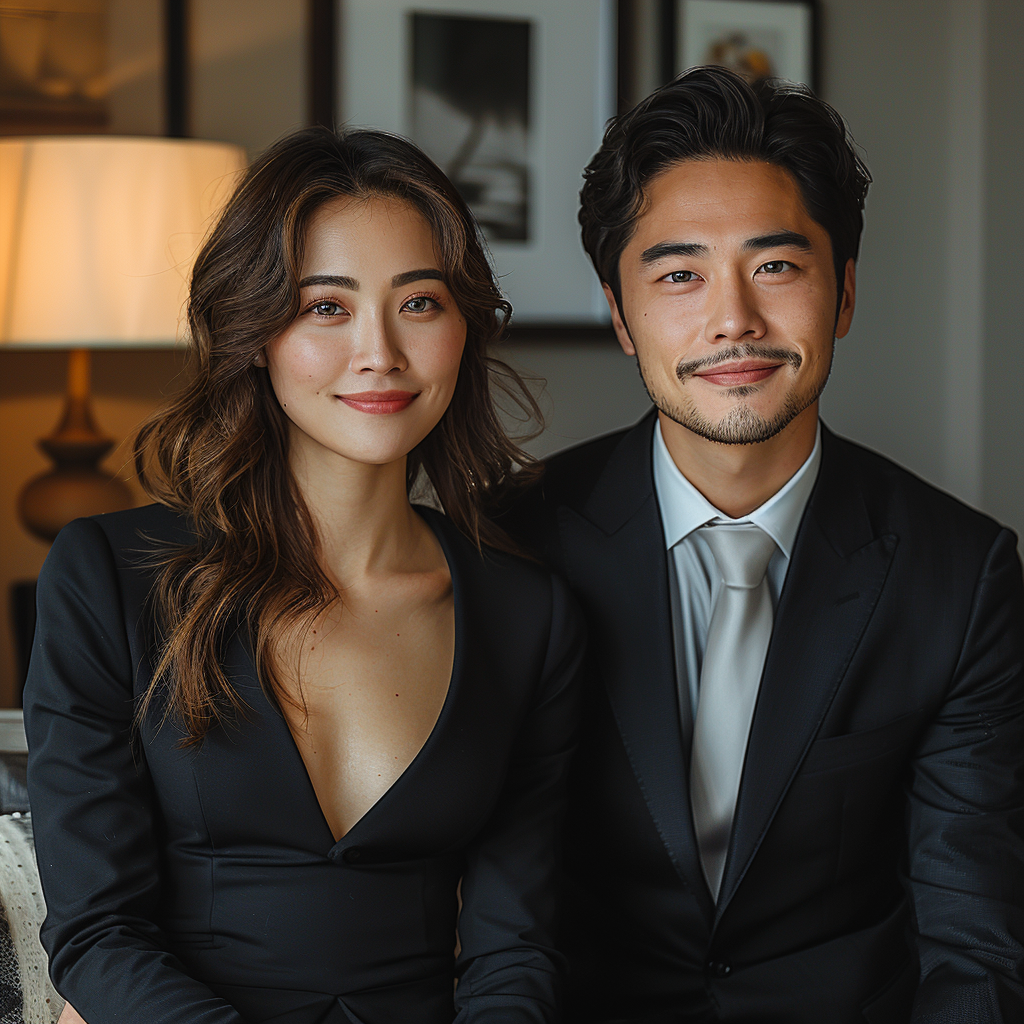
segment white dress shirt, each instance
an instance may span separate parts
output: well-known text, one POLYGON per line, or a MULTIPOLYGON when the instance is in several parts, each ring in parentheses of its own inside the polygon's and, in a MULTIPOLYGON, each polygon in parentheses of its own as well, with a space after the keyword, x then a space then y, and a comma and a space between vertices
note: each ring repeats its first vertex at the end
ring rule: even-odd
POLYGON ((722 579, 709 546, 696 531, 707 523, 754 523, 772 537, 777 547, 770 561, 766 574, 774 610, 778 603, 799 525, 820 468, 821 434, 819 423, 814 446, 806 461, 778 492, 749 514, 735 520, 716 508, 691 484, 674 463, 663 438, 659 421, 655 426, 653 445, 654 482, 669 558, 670 596, 678 691, 683 714, 688 706, 691 723, 696 715, 700 674, 711 614, 722 579))

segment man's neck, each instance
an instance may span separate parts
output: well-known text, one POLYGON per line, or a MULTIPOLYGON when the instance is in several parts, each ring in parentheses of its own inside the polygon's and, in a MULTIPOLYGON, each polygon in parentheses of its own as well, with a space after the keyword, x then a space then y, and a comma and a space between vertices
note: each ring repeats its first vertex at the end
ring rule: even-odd
POLYGON ((739 518, 757 509, 782 488, 807 460, 814 447, 818 421, 816 402, 792 421, 783 431, 766 441, 753 444, 724 444, 708 441, 659 412, 658 416, 666 446, 676 466, 692 485, 715 507, 732 518, 739 518))

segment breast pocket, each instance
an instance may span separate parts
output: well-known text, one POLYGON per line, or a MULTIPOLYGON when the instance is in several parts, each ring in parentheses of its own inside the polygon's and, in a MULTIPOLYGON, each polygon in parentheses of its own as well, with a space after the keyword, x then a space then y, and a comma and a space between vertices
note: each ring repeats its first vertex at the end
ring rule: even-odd
POLYGON ((850 768, 886 756, 902 755, 911 745, 915 730, 916 713, 912 712, 903 715, 879 727, 842 735, 815 740, 803 764, 800 774, 808 775, 850 768))
POLYGON ((812 746, 805 760, 799 777, 822 794, 830 809, 839 815, 839 841, 836 852, 836 879, 857 879, 861 884, 887 890, 896 884, 897 861, 901 847, 903 794, 910 758, 919 730, 920 714, 911 712, 873 729, 818 740, 812 746), (876 880, 868 883, 868 875, 876 880))

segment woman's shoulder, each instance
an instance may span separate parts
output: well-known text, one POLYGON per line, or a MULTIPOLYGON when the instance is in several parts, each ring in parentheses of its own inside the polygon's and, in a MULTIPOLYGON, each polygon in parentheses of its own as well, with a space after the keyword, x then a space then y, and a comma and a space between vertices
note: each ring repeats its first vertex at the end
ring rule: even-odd
POLYGON ((193 536, 184 519, 172 510, 159 504, 120 512, 76 519, 62 529, 51 547, 38 578, 36 594, 40 613, 52 623, 95 616, 113 630, 113 623, 122 612, 134 620, 147 601, 161 549, 188 541, 193 536))
POLYGON ((99 557, 111 558, 117 564, 133 563, 159 549, 192 543, 195 535, 184 516, 160 503, 73 520, 62 529, 53 544, 47 561, 88 560, 99 557))

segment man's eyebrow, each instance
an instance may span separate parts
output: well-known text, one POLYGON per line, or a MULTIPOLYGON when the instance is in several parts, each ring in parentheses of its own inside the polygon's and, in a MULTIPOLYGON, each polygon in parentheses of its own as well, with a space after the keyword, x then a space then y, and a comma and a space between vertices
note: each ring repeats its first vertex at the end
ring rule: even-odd
POLYGON ((706 257, 709 253, 708 247, 702 243, 684 242, 662 242, 649 247, 640 254, 640 262, 641 266, 647 266, 669 257, 685 257, 689 258, 706 257))
POLYGON ((440 271, 432 268, 408 271, 394 276, 391 283, 393 288, 399 288, 417 281, 429 279, 443 281, 444 277, 440 271))
POLYGON ((772 248, 787 247, 796 248, 806 252, 813 252, 813 246, 807 237, 794 231, 784 230, 748 239, 743 243, 742 249, 746 251, 759 251, 772 248))
POLYGON ((358 282, 353 278, 347 276, 331 275, 313 275, 302 279, 299 283, 300 288, 322 285, 337 287, 352 291, 356 291, 360 288, 358 282))

